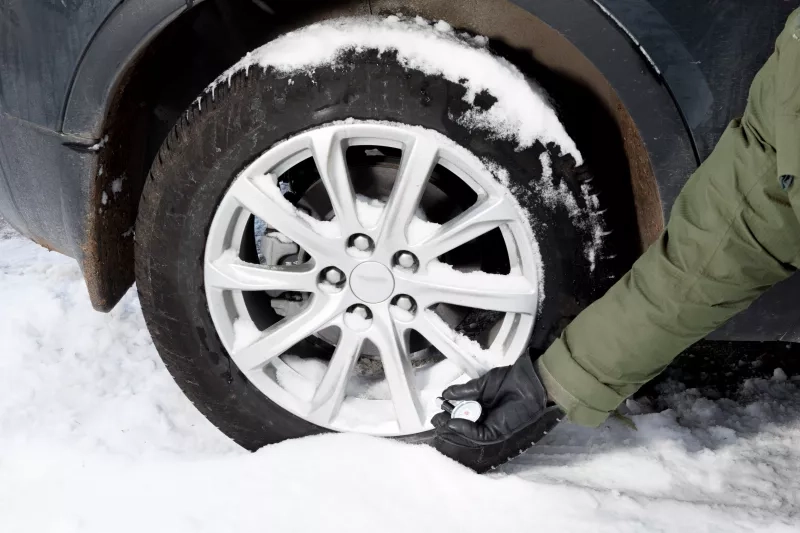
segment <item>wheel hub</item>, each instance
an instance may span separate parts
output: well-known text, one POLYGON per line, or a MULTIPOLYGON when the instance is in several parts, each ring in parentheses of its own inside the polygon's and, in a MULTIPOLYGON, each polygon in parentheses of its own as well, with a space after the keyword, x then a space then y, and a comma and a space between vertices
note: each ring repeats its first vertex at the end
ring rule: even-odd
POLYGON ((394 278, 390 270, 385 266, 377 262, 372 261, 359 264, 351 273, 350 278, 350 287, 355 296, 367 303, 379 303, 389 298, 394 290, 395 283, 394 278))

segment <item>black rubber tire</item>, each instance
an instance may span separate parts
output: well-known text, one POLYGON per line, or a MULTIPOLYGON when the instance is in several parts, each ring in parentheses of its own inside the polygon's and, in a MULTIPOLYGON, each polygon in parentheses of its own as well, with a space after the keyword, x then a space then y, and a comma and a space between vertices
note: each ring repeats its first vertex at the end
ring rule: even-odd
MULTIPOLYGON (((610 274, 606 252, 597 257, 593 272, 583 251, 592 238, 591 231, 576 225, 564 206, 548 207, 535 193, 535 182, 541 178, 540 154, 547 149, 553 162, 553 179, 556 186, 563 181, 573 194, 581 209, 598 212, 603 207, 584 205, 581 186, 590 180, 585 168, 576 168, 572 157, 560 157, 558 147, 537 145, 518 152, 514 143, 496 139, 488 132, 467 129, 453 120, 469 108, 462 85, 402 67, 392 55, 367 51, 347 55, 336 68, 324 67, 289 77, 252 67, 247 75, 242 71, 204 96, 184 114, 163 143, 144 187, 136 228, 136 277, 142 308, 156 347, 174 379, 199 410, 220 429, 245 448, 253 450, 270 443, 326 431, 299 418, 267 399, 233 364, 217 336, 207 308, 203 280, 203 259, 207 232, 216 207, 232 180, 245 166, 277 142, 313 127, 348 118, 392 121, 426 127, 438 131, 479 156, 496 162, 508 170, 511 182, 522 192, 523 207, 530 215, 544 264, 544 297, 531 343, 544 349, 570 319, 606 289, 610 274)), ((416 438, 425 442, 428 432, 416 438)))

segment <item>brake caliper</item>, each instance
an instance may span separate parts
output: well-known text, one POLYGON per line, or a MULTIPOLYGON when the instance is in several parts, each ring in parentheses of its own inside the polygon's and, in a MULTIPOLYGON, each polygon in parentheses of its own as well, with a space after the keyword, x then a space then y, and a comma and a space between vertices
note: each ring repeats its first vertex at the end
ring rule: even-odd
MULTIPOLYGON (((308 254, 296 243, 278 231, 269 229, 261 238, 259 254, 262 264, 269 266, 288 266, 302 264, 308 260, 308 254)), ((299 292, 289 291, 266 291, 271 298, 270 302, 273 309, 277 314, 283 317, 289 317, 297 314, 306 306, 310 295, 299 292)))

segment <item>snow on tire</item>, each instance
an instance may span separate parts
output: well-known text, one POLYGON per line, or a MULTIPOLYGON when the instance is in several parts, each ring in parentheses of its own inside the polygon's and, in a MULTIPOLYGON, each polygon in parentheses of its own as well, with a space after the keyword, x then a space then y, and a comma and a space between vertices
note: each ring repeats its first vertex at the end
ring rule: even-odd
POLYGON ((162 359, 184 392, 213 423, 247 449, 332 429, 427 440, 438 393, 449 384, 474 377, 497 365, 510 364, 529 344, 542 350, 560 331, 567 320, 597 297, 601 280, 609 279, 603 213, 580 155, 541 90, 507 62, 490 54, 485 39, 456 33, 446 25, 391 17, 329 21, 290 33, 249 54, 208 88, 175 126, 161 148, 144 189, 137 224, 137 282, 144 314, 162 359))

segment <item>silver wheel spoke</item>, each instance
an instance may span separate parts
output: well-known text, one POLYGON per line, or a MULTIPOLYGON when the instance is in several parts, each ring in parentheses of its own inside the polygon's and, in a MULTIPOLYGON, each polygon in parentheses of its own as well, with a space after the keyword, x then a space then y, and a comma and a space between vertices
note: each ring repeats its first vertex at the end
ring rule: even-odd
POLYGON ((206 285, 221 289, 251 291, 274 290, 289 290, 305 292, 314 292, 317 287, 316 273, 305 265, 297 267, 268 267, 246 263, 240 260, 232 253, 226 252, 218 259, 212 263, 206 263, 206 285))
POLYGON ((401 333, 396 327, 387 307, 381 306, 374 310, 375 314, 373 321, 373 334, 369 337, 378 349, 380 355, 398 423, 402 432, 418 431, 424 423, 424 414, 414 379, 414 374, 405 342, 401 333))
POLYGON ((479 280, 471 274, 467 274, 451 270, 447 275, 432 276, 420 276, 406 281, 410 294, 418 294, 418 300, 423 308, 439 303, 445 303, 487 310, 531 314, 535 313, 537 306, 537 289, 525 277, 517 275, 502 275, 482 274, 479 280))
POLYGON ((383 215, 383 223, 380 240, 390 246, 396 246, 406 243, 406 231, 419 205, 422 193, 429 178, 438 160, 438 146, 434 143, 418 138, 409 149, 405 150, 403 160, 400 167, 395 184, 383 215))
POLYGON ((344 399, 348 380, 358 359, 362 344, 362 337, 351 331, 345 326, 340 328, 340 336, 336 348, 321 382, 318 387, 311 402, 311 410, 310 417, 324 424, 329 423, 335 418, 344 399))
POLYGON ((427 239, 420 243, 416 243, 416 247, 420 247, 424 252, 427 259, 434 259, 506 223, 513 221, 517 215, 513 207, 504 199, 487 198, 477 203, 456 217, 445 224, 427 239))
MULTIPOLYGON (((235 180, 228 193, 234 197, 240 204, 253 214, 262 219, 309 252, 312 256, 327 257, 337 253, 339 247, 335 241, 318 233, 311 227, 311 223, 326 224, 318 221, 309 221, 307 216, 302 214, 290 203, 281 197, 277 188, 269 193, 265 192, 248 179, 242 177, 235 180)), ((265 184, 264 187, 276 187, 272 184, 265 184)))
POLYGON ((344 151, 341 138, 330 130, 322 128, 311 132, 312 153, 321 179, 325 187, 340 226, 344 229, 343 234, 359 233, 363 228, 358 218, 355 203, 355 195, 349 175, 344 151))
MULTIPOLYGON (((465 352, 463 348, 458 346, 455 340, 457 334, 454 330, 444 331, 442 326, 436 324, 428 317, 428 313, 424 312, 417 318, 412 327, 443 355, 458 367, 471 378, 477 378, 487 371, 487 369, 484 364, 465 352)), ((444 324, 444 327, 450 327, 444 324)))
POLYGON ((274 358, 282 354, 297 343, 308 337, 321 329, 333 319, 341 310, 337 302, 322 295, 315 295, 310 305, 293 317, 286 318, 265 330, 255 341, 244 347, 234 351, 233 356, 238 366, 246 371, 261 368, 274 358))

